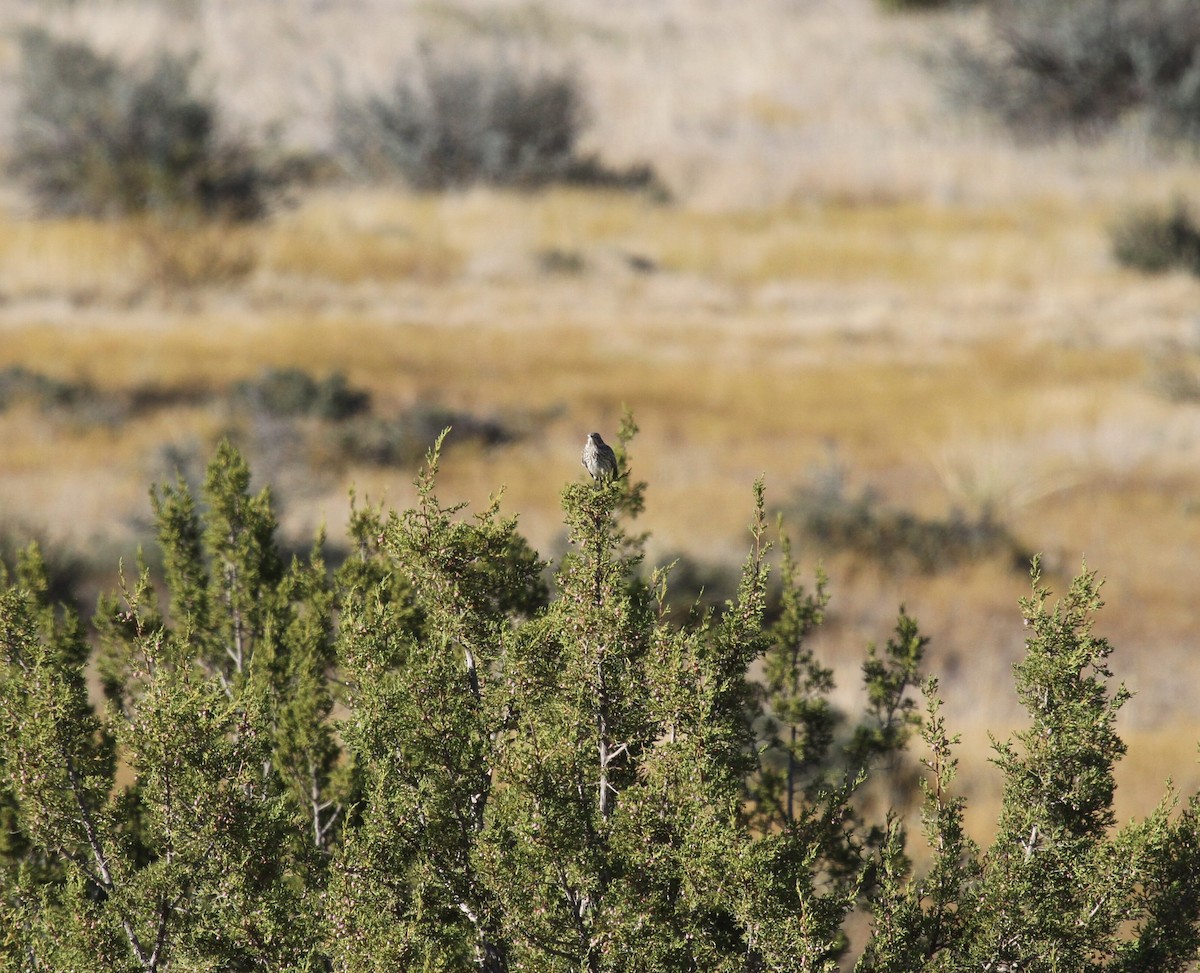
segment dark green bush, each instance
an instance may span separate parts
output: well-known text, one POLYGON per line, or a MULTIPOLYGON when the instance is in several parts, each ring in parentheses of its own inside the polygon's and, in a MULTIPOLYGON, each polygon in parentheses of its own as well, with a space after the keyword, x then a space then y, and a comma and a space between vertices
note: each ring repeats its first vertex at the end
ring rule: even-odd
POLYGON ((1040 0, 999 0, 990 7, 991 22, 990 39, 985 45, 961 47, 952 59, 958 93, 965 101, 982 107, 1023 137, 1042 138, 1066 131, 1081 135, 1097 134, 1137 107, 1147 109, 1159 134, 1193 139, 1200 135, 1200 7, 1188 0, 1078 0, 1050 4, 1040 0))
POLYGON ((193 59, 164 54, 154 62, 129 69, 83 43, 59 39, 36 29, 21 37, 20 95, 10 159, 10 170, 26 183, 40 207, 47 212, 91 215, 178 210, 243 219, 262 216, 273 180, 248 143, 219 134, 216 105, 193 90, 193 59))
POLYGON ((93 395, 94 391, 84 384, 64 382, 20 365, 11 365, 0 371, 0 411, 20 402, 31 402, 44 409, 73 405, 93 395))
MULTIPOLYGON (((986 850, 967 837, 967 799, 954 788, 958 738, 948 732, 935 681, 922 678, 927 637, 902 609, 891 637, 864 654, 859 713, 833 709, 834 677, 810 644, 829 603, 823 574, 806 591, 784 541, 779 614, 768 621, 764 484, 756 482, 750 548, 726 611, 674 623, 664 612, 668 579, 641 580, 646 538, 629 530, 647 486, 624 475, 596 484, 579 471, 560 493, 568 544, 552 573, 494 500, 477 513, 442 504, 435 491, 440 437, 415 483, 417 505, 404 511, 351 507, 346 560, 330 571, 322 532, 305 557, 281 547, 271 489, 250 492, 251 469, 229 442, 220 445, 196 492, 181 479, 151 489, 158 554, 99 604, 91 630, 54 598, 37 546, 26 548, 0 581, 0 971, 290 970, 299 973, 474 970, 478 973, 836 973, 856 950, 860 973, 976 971, 1163 973, 1193 969, 1200 942, 1200 796, 1168 791, 1146 818, 1117 825, 1114 767, 1127 751, 1116 726, 1130 691, 1112 682, 1111 645, 1093 630, 1102 584, 1085 569, 1054 602, 1034 561, 1030 596, 1020 601, 1024 654, 1012 670, 1025 724, 992 744, 1003 800, 986 850), (906 800, 878 813, 861 803, 863 790, 907 779, 906 800), (919 867, 909 855, 911 819, 923 840, 919 867), (914 786, 922 794, 919 818, 905 812, 914 786)), ((629 420, 615 447, 626 472, 629 420)))
POLYGON ((1119 263, 1145 272, 1156 273, 1176 269, 1185 269, 1195 274, 1200 274, 1200 229, 1184 204, 1178 203, 1167 212, 1147 210, 1130 214, 1115 226, 1112 232, 1113 254, 1119 263))
POLYGON ((425 455, 428 447, 446 427, 453 427, 452 443, 475 442, 485 446, 498 446, 518 438, 520 431, 499 419, 478 416, 462 411, 423 404, 385 415, 373 411, 369 392, 349 385, 342 374, 334 372, 320 380, 300 368, 269 369, 256 379, 239 382, 230 390, 229 401, 236 415, 255 421, 263 419, 286 421, 268 424, 268 438, 276 439, 287 429, 308 443, 319 464, 353 462, 384 466, 415 466, 425 455), (319 424, 305 432, 286 420, 319 419, 319 424))
POLYGON ((258 379, 239 382, 233 389, 233 398, 254 410, 276 417, 298 417, 307 416, 334 421, 340 421, 367 412, 370 406, 370 394, 364 390, 350 387, 341 373, 334 372, 320 381, 301 369, 291 368, 267 369, 258 379))
POLYGON ((485 446, 501 445, 517 438, 517 433, 499 420, 432 406, 417 406, 391 417, 364 415, 331 431, 330 436, 339 455, 352 461, 382 466, 413 466, 423 458, 429 446, 444 428, 452 427, 453 431, 450 442, 472 441, 485 446))

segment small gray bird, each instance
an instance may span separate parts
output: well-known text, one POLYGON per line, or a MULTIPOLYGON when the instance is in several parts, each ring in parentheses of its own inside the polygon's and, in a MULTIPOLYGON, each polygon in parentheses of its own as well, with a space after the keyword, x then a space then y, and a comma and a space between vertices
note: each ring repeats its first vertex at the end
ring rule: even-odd
POLYGON ((596 481, 611 479, 617 475, 617 461, 613 449, 604 442, 599 433, 594 432, 589 434, 582 453, 582 464, 596 481))

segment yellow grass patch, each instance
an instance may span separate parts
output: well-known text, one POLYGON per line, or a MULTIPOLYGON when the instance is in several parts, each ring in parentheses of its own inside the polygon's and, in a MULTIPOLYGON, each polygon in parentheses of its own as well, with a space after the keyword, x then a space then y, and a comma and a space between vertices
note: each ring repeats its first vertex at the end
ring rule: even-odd
POLYGON ((0 293, 6 298, 56 298, 81 303, 127 295, 135 286, 142 269, 142 257, 130 228, 126 224, 77 219, 43 221, 0 221, 0 293))
POLYGON ((459 269, 462 257, 448 240, 440 217, 441 201, 435 196, 398 197, 394 194, 368 193, 320 194, 296 210, 279 216, 260 235, 263 269, 287 276, 327 280, 339 284, 352 284, 364 281, 416 278, 432 283, 440 282, 459 269))

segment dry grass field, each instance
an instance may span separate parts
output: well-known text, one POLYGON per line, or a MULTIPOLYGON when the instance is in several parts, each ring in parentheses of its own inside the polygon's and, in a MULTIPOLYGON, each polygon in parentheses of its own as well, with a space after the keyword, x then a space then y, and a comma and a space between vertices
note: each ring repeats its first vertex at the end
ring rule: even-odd
MULTIPOLYGON (((576 71, 590 98, 588 145, 615 166, 650 161, 673 194, 669 203, 639 193, 561 188, 530 194, 479 189, 441 195, 333 184, 298 194, 262 224, 177 227, 146 220, 35 219, 17 185, 5 186, 0 214, 0 370, 14 365, 93 390, 91 408, 51 409, 20 401, 0 412, 0 532, 35 535, 111 570, 146 537, 148 484, 204 459, 219 435, 232 431, 253 444, 256 475, 275 489, 287 538, 302 545, 323 522, 336 540, 350 490, 396 507, 410 501, 412 468, 347 461, 303 429, 280 430, 231 411, 224 392, 274 366, 342 374, 384 414, 423 405, 500 421, 520 433, 510 443, 452 445, 444 459, 442 495, 478 506, 496 489, 544 554, 559 549, 558 492, 582 473, 577 455, 588 430, 612 436, 626 407, 640 424, 631 466, 651 484, 645 521, 653 556, 733 565, 746 553, 753 478, 765 473, 768 501, 786 511, 799 491, 836 476, 847 494, 933 522, 990 515, 1044 562, 1059 591, 1084 561, 1108 579, 1099 629, 1115 642, 1114 670, 1137 693, 1123 720, 1130 747, 1119 797, 1120 816, 1148 811, 1167 776, 1196 787, 1200 665, 1196 593, 1200 564, 1200 406, 1165 394, 1170 382, 1200 374, 1200 281, 1184 274, 1145 276, 1120 268, 1110 256, 1109 227, 1131 207, 1200 194, 1200 164, 1153 144, 1135 122, 1099 143, 1024 147, 946 104, 931 64, 952 34, 979 32, 978 15, 887 16, 868 0, 761 0, 753 5, 676 0, 640 4, 463 0, 453 2, 208 0, 65 3, 0 2, 0 73, 13 76, 18 26, 39 22, 129 56, 166 45, 201 51, 201 71, 236 126, 274 126, 287 146, 323 149, 335 94, 379 87, 418 45, 503 49, 510 57, 576 71)), ((993 796, 985 730, 1002 735, 1018 721, 1009 672, 1024 642, 1016 600, 1028 590, 1028 571, 997 555, 924 572, 801 543, 803 563, 827 565, 834 602, 819 647, 838 669, 842 701, 853 707, 857 664, 865 642, 885 640, 901 602, 923 623, 952 724, 963 732, 964 787, 978 800, 972 823, 983 831, 993 796)), ((9 123, 12 84, 0 84, 0 130, 9 123)))

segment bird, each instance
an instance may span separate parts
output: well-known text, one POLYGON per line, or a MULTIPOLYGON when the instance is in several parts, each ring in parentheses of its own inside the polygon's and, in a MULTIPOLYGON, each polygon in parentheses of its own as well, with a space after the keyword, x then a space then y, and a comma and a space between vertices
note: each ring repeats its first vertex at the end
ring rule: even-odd
POLYGON ((617 472, 617 461, 614 452, 610 446, 605 443, 599 433, 591 432, 588 437, 582 452, 582 464, 597 482, 614 478, 617 472))

